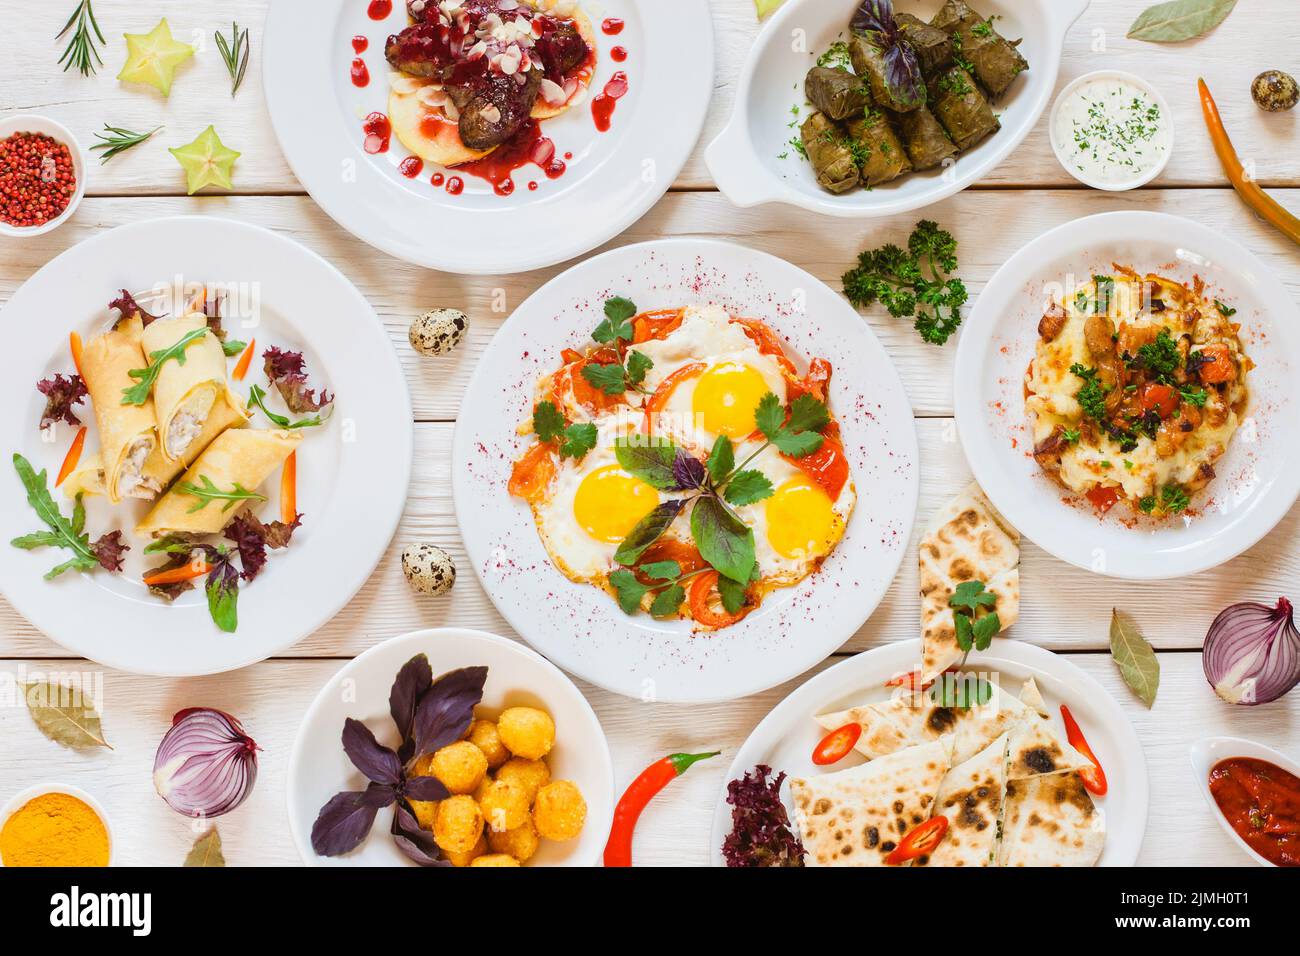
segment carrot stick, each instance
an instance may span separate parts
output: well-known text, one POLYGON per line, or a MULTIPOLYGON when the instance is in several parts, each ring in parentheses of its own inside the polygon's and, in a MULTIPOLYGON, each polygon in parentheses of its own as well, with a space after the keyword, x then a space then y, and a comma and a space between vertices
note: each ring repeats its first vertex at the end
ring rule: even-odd
POLYGON ((74 363, 79 376, 84 377, 82 370, 82 359, 83 345, 81 337, 76 331, 70 333, 69 340, 70 348, 74 363))
POLYGON ((283 469, 280 495, 281 501, 281 520, 286 524, 292 525, 297 520, 296 493, 296 450, 286 459, 283 469))
POLYGON ((87 430, 87 426, 81 426, 63 462, 54 486, 59 487, 75 469, 80 459, 84 446, 87 430))
POLYGON ((256 347, 256 340, 253 339, 238 360, 232 373, 232 378, 238 381, 242 381, 248 372, 256 347))
POLYGON ((208 573, 212 570, 211 565, 205 562, 191 562, 181 567, 145 576, 142 581, 148 586, 155 586, 179 583, 195 579, 208 573))
POLYGON ((205 287, 191 299, 186 311, 190 313, 202 311, 206 305, 207 295, 207 291, 205 287))

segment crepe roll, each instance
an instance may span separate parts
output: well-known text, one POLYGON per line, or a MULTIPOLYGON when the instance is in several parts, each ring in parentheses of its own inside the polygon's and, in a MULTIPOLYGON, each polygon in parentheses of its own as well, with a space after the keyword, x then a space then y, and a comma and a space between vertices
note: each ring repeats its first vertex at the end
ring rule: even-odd
POLYGON ((152 399, 139 406, 123 403, 123 392, 137 383, 128 373, 146 366, 142 342, 144 330, 139 315, 121 321, 110 330, 88 341, 84 346, 81 363, 82 376, 93 404, 99 435, 104 489, 109 500, 115 504, 128 497, 151 499, 162 489, 145 476, 145 465, 156 445, 155 408, 152 399))
POLYGON ((183 357, 166 361, 159 369, 153 392, 153 400, 156 413, 158 438, 163 457, 170 462, 181 462, 186 452, 202 433, 209 416, 219 401, 229 393, 226 358, 220 342, 207 326, 207 316, 196 312, 183 317, 154 321, 143 333, 143 350, 152 359, 158 353, 174 346, 188 335, 201 330, 205 333, 185 347, 183 357))
POLYGON ((289 430, 226 429, 204 451, 173 487, 157 503, 135 529, 140 536, 164 536, 170 534, 214 534, 219 532, 246 507, 257 502, 238 501, 228 508, 230 501, 206 499, 187 492, 191 486, 207 487, 208 482, 224 493, 240 488, 255 492, 279 469, 301 441, 301 435, 289 430))

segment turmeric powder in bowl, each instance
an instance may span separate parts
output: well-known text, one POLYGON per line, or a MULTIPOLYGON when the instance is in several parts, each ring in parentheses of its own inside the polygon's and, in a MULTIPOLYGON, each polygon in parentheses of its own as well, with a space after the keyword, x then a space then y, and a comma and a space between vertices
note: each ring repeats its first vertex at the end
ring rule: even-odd
POLYGON ((60 792, 51 792, 34 797, 12 813, 0 830, 0 861, 7 867, 103 867, 109 865, 110 843, 107 827, 95 809, 79 798, 60 792))

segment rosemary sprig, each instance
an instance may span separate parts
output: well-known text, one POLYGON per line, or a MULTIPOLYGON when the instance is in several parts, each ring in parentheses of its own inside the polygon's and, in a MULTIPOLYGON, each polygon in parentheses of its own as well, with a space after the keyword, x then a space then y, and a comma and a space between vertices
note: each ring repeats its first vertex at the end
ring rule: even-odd
POLYGON ((64 72, 75 65, 83 77, 96 72, 95 62, 104 65, 93 38, 97 37, 99 45, 105 45, 106 41, 99 27, 93 11, 91 0, 81 0, 55 39, 61 39, 73 29, 72 36, 59 62, 64 68, 64 72))
POLYGON ((267 501, 266 497, 249 490, 236 481, 231 491, 223 491, 206 475, 199 475, 201 485, 197 485, 191 482, 182 482, 177 488, 179 493, 199 498, 198 502, 187 511, 191 514, 203 510, 212 500, 224 500, 223 512, 228 511, 240 502, 249 500, 258 501, 267 501))
POLYGON ((237 23, 232 21, 232 35, 229 40, 219 31, 215 33, 215 41, 231 77, 232 85, 232 97, 236 94, 245 77, 250 55, 249 32, 246 27, 241 33, 237 23))
POLYGON ((105 123, 105 131, 94 134, 101 142, 90 146, 91 150, 104 150, 101 159, 101 164, 106 163, 115 156, 149 139, 157 132, 164 127, 160 126, 146 133, 139 133, 122 128, 112 127, 105 123))

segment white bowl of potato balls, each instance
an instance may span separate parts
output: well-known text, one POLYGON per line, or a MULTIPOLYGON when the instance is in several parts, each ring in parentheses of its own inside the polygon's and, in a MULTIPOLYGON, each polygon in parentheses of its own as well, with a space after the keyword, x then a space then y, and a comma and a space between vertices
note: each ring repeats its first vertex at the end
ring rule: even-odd
POLYGON ((290 757, 287 792, 291 836, 303 860, 310 865, 411 866, 598 866, 608 837, 615 799, 612 763, 605 735, 594 712, 574 683, 549 661, 516 641, 478 631, 450 628, 421 631, 384 641, 343 666, 321 690, 305 715, 290 757), (344 751, 344 726, 352 728, 354 752, 358 721, 374 739, 374 746, 403 755, 403 782, 395 788, 406 795, 379 809, 369 830, 355 847, 355 821, 329 809, 374 785, 344 751), (437 701, 438 709, 455 711, 455 733, 436 738, 438 746, 420 754, 402 746, 416 734, 399 729, 402 713, 399 672, 425 660, 435 696, 447 674, 460 686, 473 674, 472 716, 463 687, 437 701), (441 800, 416 800, 408 794, 427 796, 434 790, 441 800), (348 831, 354 838, 340 843, 338 831, 348 831))

